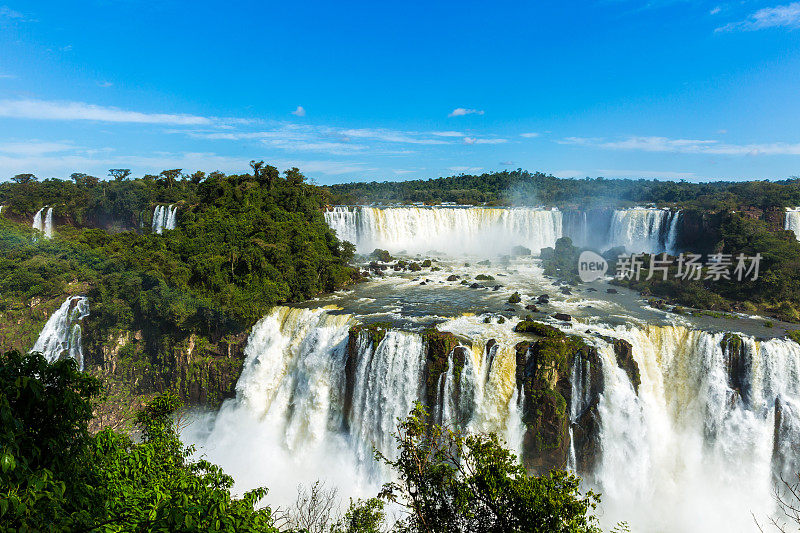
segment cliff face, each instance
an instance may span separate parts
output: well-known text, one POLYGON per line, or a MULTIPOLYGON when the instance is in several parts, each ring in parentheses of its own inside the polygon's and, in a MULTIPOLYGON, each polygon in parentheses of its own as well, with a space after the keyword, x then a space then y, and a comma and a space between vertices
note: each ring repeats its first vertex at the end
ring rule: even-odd
POLYGON ((138 408, 154 394, 171 390, 181 397, 187 406, 218 407, 222 401, 235 395, 235 386, 242 369, 247 332, 223 339, 215 343, 193 334, 178 341, 159 337, 160 346, 154 348, 153 333, 141 330, 109 332, 100 330, 91 320, 87 320, 84 329, 84 352, 85 368, 103 381, 104 398, 97 406, 93 430, 108 426, 125 430, 138 408))
POLYGON ((681 217, 679 221, 678 236, 677 247, 682 250, 688 250, 698 253, 707 253, 713 251, 708 247, 712 246, 720 240, 719 230, 722 219, 722 214, 702 211, 695 209, 686 209, 681 211, 681 217))

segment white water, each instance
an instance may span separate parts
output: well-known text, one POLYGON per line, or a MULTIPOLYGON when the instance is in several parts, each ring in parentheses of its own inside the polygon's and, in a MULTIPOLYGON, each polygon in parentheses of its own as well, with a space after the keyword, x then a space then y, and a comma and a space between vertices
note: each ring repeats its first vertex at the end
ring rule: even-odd
POLYGON ((795 208, 793 209, 787 209, 785 217, 785 229, 792 231, 795 233, 797 239, 800 240, 800 208, 795 208))
POLYGON ((89 303, 87 298, 82 296, 71 296, 50 316, 31 351, 42 353, 49 363, 67 357, 75 359, 78 363, 80 370, 84 367, 81 336, 82 332, 80 322, 84 318, 89 315, 89 303))
POLYGON ((475 255, 484 256, 509 253, 513 247, 519 245, 527 247, 537 254, 541 248, 554 246, 555 242, 562 234, 562 222, 561 211, 525 208, 443 207, 428 208, 422 207, 394 207, 386 208, 364 207, 340 207, 325 212, 326 221, 341 239, 354 243, 359 253, 368 253, 377 248, 387 249, 391 252, 423 253, 437 251, 453 255, 475 255))
POLYGON ((168 206, 155 206, 152 219, 152 232, 158 234, 162 234, 164 230, 171 230, 176 228, 176 221, 177 207, 172 204, 168 206))
MULTIPOLYGON (((345 384, 346 346, 350 327, 355 323, 351 315, 333 314, 321 309, 312 310, 278 307, 256 325, 247 344, 244 369, 237 385, 237 398, 226 402, 215 416, 196 422, 183 437, 201 446, 201 451, 235 477, 239 490, 261 485, 270 487, 270 503, 288 504, 294 499, 298 482, 307 485, 320 478, 342 488, 345 496, 374 496, 388 472, 373 460, 372 447, 393 458, 396 448, 392 437, 397 419, 407 416, 416 400, 423 400, 425 356, 423 339, 416 333, 389 331, 376 347, 365 333, 359 337, 353 374, 351 410, 345 414, 345 384)), ((477 347, 471 351, 462 374, 462 405, 455 405, 451 394, 435 409, 447 413, 444 421, 466 425, 476 430, 501 432, 514 450, 520 450, 523 426, 514 385, 515 362, 512 343, 497 351, 490 366, 480 344, 484 337, 474 339, 477 347)), ((473 332, 480 321, 476 317, 455 320, 452 327, 473 332)), ((452 370, 442 378, 451 382, 444 388, 453 391, 452 370)), ((509 328, 503 328, 508 339, 513 335, 509 328)))
POLYGON ((612 219, 607 246, 608 248, 620 246, 624 246, 628 252, 653 254, 665 252, 675 254, 677 249, 678 225, 680 213, 662 209, 638 208, 615 210, 612 219))
POLYGON ((605 389, 599 405, 602 454, 596 472, 581 473, 603 493, 605 524, 626 520, 634 531, 755 531, 754 515, 763 523, 774 510, 772 492, 773 468, 791 479, 796 477, 800 459, 791 448, 800 438, 800 346, 790 341, 777 339, 764 342, 742 337, 749 362, 742 397, 729 388, 721 334, 711 334, 678 327, 662 327, 593 329, 628 340, 633 346, 633 354, 642 375, 638 396, 624 371, 617 367, 612 346, 600 342, 605 389), (784 407, 784 434, 777 443, 773 443, 776 397, 784 407), (778 447, 784 465, 773 464, 773 444, 778 447))
POLYGON ((53 207, 44 207, 35 213, 32 225, 33 229, 37 230, 43 233, 46 239, 52 238, 53 234, 53 207))

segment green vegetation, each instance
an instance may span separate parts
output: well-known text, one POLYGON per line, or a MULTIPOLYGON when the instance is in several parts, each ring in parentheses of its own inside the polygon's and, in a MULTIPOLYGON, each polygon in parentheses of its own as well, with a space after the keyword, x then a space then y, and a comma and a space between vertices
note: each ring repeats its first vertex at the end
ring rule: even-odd
POLYGON ((592 179, 563 179, 537 172, 532 173, 520 169, 479 175, 462 175, 435 179, 394 182, 347 183, 328 187, 332 203, 341 204, 425 202, 431 204, 454 202, 462 204, 588 206, 638 205, 648 203, 679 206, 684 209, 693 208, 703 211, 722 211, 752 207, 765 210, 777 207, 781 208, 800 205, 800 180, 735 182, 716 182, 694 183, 650 180, 592 179))
POLYGON ((580 283, 577 266, 581 250, 574 246, 570 237, 561 237, 556 242, 554 248, 547 247, 542 249, 540 257, 542 261, 544 274, 574 285, 580 283))
POLYGON ((180 401, 171 393, 157 396, 135 416, 140 437, 137 441, 108 429, 92 436, 86 426, 92 415, 92 400, 101 386, 95 378, 78 371, 73 359, 48 364, 41 355, 10 352, 0 357, 0 496, 0 531, 109 531, 214 531, 372 533, 389 530, 409 533, 495 531, 599 532, 593 514, 599 496, 579 491, 579 478, 558 470, 541 477, 530 476, 494 434, 463 434, 435 425, 418 405, 405 421, 400 421, 396 437, 400 453, 396 461, 377 453, 377 457, 395 471, 398 481, 385 486, 378 498, 352 501, 343 517, 336 519, 334 491, 324 491, 320 483, 300 493, 296 506, 280 516, 268 507, 256 508, 268 492, 261 487, 236 498, 230 493, 234 480, 206 460, 190 460, 193 450, 184 446, 178 438, 180 401), (392 501, 413 512, 394 526, 386 523, 384 501, 392 501))
POLYGON ((377 453, 379 458, 399 475, 398 481, 385 485, 382 494, 406 508, 408 515, 398 526, 400 531, 429 532, 537 532, 560 533, 599 532, 596 518, 591 514, 600 498, 590 491, 583 495, 579 490, 579 479, 563 471, 553 471, 541 477, 528 475, 518 459, 505 448, 496 435, 468 435, 432 424, 424 409, 418 404, 408 418, 400 423, 395 437, 399 452, 397 460, 391 460, 377 453))
MULTIPOLYGON (((200 363, 184 377, 205 380, 222 375, 235 382, 239 372, 226 358, 246 340, 240 335, 278 303, 303 300, 342 287, 359 276, 348 264, 353 254, 353 246, 339 241, 325 223, 322 211, 326 201, 322 189, 306 183, 296 168, 280 176, 276 168, 262 165, 253 175, 196 174, 189 177, 170 171, 160 177, 103 182, 86 178, 0 185, 0 197, 6 204, 0 220, 0 311, 7 311, 3 321, 34 314, 25 310, 29 302, 62 300, 67 294, 84 293, 90 298, 91 314, 85 321, 84 344, 88 363, 101 364, 108 350, 116 349, 114 365, 122 381, 134 383, 141 392, 187 387, 178 384, 177 353, 187 353, 191 344, 200 363), (148 231, 154 202, 175 202, 180 206, 178 228, 156 236, 148 231), (57 227, 53 240, 36 239, 29 225, 33 212, 43 205, 54 205, 57 227), (114 342, 123 335, 128 339, 120 350, 114 342), (131 230, 108 232, 98 228, 131 230)), ((48 313, 42 312, 38 322, 26 322, 39 327, 48 313)))
POLYGON ((212 463, 189 460, 192 451, 181 444, 171 416, 181 404, 173 395, 159 396, 137 415, 137 421, 142 437, 140 443, 108 430, 90 436, 86 425, 92 416, 91 397, 99 392, 99 383, 87 374, 78 372, 74 360, 65 360, 49 365, 40 354, 24 355, 11 352, 0 357, 0 480, 0 531, 186 531, 273 531, 270 509, 254 509, 266 493, 265 489, 253 490, 237 500, 229 494, 234 481, 212 463))
POLYGON ((690 307, 720 311, 759 312, 785 321, 800 322, 800 277, 796 276, 800 268, 800 244, 789 231, 772 231, 764 221, 745 217, 735 213, 728 213, 723 217, 720 228, 720 239, 713 248, 719 252, 732 255, 734 264, 731 268, 731 275, 736 263, 735 257, 741 253, 750 257, 760 254, 762 258, 760 262, 758 279, 752 281, 752 274, 739 281, 734 274, 729 280, 692 280, 676 279, 677 263, 670 269, 667 281, 656 275, 649 281, 644 274, 639 280, 617 281, 648 295, 654 295, 690 307))

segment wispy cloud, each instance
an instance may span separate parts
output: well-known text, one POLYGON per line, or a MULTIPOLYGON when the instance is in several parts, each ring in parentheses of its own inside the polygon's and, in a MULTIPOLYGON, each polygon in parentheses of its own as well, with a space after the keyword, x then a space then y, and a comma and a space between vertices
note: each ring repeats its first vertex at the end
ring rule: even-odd
POLYGON ((14 20, 21 21, 25 20, 25 17, 22 13, 12 9, 7 6, 0 6, 0 20, 14 20))
POLYGON ((539 137, 541 134, 537 132, 529 132, 525 133, 521 133, 520 136, 524 138, 532 138, 539 137))
POLYGON ((291 114, 292 114, 299 117, 305 117, 306 115, 306 111, 303 106, 297 106, 296 110, 291 112, 291 114))
POLYGON ((688 172, 658 171, 650 170, 629 170, 607 169, 598 169, 594 170, 560 170, 553 172, 553 175, 560 178, 581 178, 602 176, 609 178, 633 178, 666 179, 692 179, 697 177, 696 173, 688 172))
POLYGON ((455 166, 451 167, 447 167, 449 171, 460 173, 477 172, 482 170, 482 167, 460 166, 455 166))
POLYGON ((76 148, 73 144, 66 142, 53 142, 34 140, 30 140, 23 142, 10 142, 0 143, 0 153, 28 156, 38 156, 46 154, 62 152, 75 150, 76 148))
POLYGON ((166 124, 173 125, 210 125, 214 122, 211 118, 193 115, 181 114, 146 113, 77 102, 62 102, 35 100, 0 100, 0 117, 42 120, 83 120, 124 123, 166 124))
POLYGON ((608 141, 598 138, 569 137, 557 142, 564 144, 588 146, 606 149, 621 150, 632 150, 650 152, 666 152, 692 154, 732 155, 800 155, 800 143, 785 143, 737 144, 723 143, 717 140, 677 139, 672 139, 664 137, 630 137, 624 140, 608 141))
POLYGON ((498 138, 482 138, 468 137, 464 137, 463 140, 464 144, 470 144, 468 145, 479 144, 499 144, 506 143, 508 139, 498 138))
POLYGON ((709 11, 710 16, 711 15, 715 15, 721 12, 722 10, 723 9, 719 6, 717 6, 713 8, 709 11))
POLYGON ((113 86, 114 85, 112 82, 106 81, 101 81, 103 82, 98 82, 97 85, 102 88, 108 88, 113 86))
POLYGON ((468 115, 472 114, 483 115, 485 111, 481 110, 462 108, 454 108, 454 110, 448 114, 448 117, 456 117, 468 115))
POLYGON ((800 2, 794 2, 789 4, 779 6, 763 8, 751 14, 744 20, 727 24, 723 26, 716 28, 715 32, 750 31, 754 31, 768 28, 783 27, 795 29, 800 27, 800 2))

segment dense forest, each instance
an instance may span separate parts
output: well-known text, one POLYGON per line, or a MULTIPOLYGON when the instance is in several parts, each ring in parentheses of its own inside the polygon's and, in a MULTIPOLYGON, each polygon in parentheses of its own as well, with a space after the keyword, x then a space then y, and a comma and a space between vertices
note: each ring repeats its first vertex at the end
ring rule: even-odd
POLYGON ((232 392, 241 362, 241 351, 249 328, 275 304, 303 300, 348 284, 357 278, 357 271, 349 266, 353 247, 339 241, 323 220, 322 209, 326 202, 323 191, 307 183, 296 168, 280 175, 276 168, 256 163, 252 174, 226 176, 220 173, 183 175, 178 171, 165 171, 161 175, 132 179, 120 170, 117 179, 103 181, 77 174, 70 181, 51 179, 40 182, 26 174, 0 187, 0 201, 4 206, 0 220, 0 310, 4 327, 3 347, 28 350, 45 320, 68 294, 88 295, 91 311, 85 320, 84 347, 88 364, 131 393, 176 389, 187 399, 215 402, 232 392), (154 206, 166 203, 177 205, 177 227, 160 235, 150 231, 154 206), (35 211, 53 205, 56 233, 52 239, 42 239, 30 226, 35 211), (127 383, 137 383, 135 391, 127 390, 127 383))
POLYGON ((764 209, 800 205, 800 179, 779 181, 715 182, 694 183, 651 180, 606 179, 602 178, 564 179, 538 172, 532 173, 519 169, 478 175, 463 175, 433 179, 392 182, 347 183, 330 186, 331 201, 338 205, 384 203, 418 203, 437 204, 443 202, 477 205, 529 205, 600 207, 652 204, 712 210, 737 209, 748 206, 764 209))

